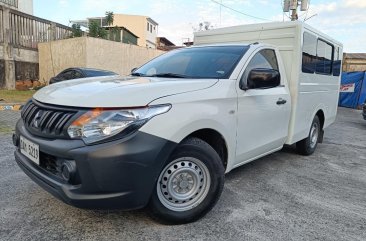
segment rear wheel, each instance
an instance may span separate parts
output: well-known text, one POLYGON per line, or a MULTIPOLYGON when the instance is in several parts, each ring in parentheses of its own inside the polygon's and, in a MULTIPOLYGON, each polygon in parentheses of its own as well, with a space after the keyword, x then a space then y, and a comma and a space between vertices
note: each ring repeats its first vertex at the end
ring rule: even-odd
POLYGON ((313 154, 316 148, 319 141, 319 138, 322 132, 321 127, 320 121, 318 116, 315 116, 310 129, 308 137, 296 143, 296 147, 298 152, 303 155, 309 155, 313 154))
POLYGON ((201 139, 195 138, 188 138, 181 143, 175 151, 168 162, 160 173, 157 183, 149 204, 151 212, 154 218, 163 223, 178 224, 192 222, 204 216, 217 202, 222 192, 224 181, 224 169, 220 157, 212 147, 201 139))

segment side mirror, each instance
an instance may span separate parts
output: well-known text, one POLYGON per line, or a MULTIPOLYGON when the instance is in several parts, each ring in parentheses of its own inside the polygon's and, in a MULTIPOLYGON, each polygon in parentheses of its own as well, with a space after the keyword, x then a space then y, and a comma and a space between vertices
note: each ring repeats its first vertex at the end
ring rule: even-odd
POLYGON ((131 70, 131 74, 135 72, 138 68, 134 68, 131 70))
POLYGON ((257 68, 252 70, 251 70, 248 76, 247 83, 247 88, 251 89, 270 88, 275 87, 280 85, 280 80, 281 80, 279 71, 273 69, 257 68))

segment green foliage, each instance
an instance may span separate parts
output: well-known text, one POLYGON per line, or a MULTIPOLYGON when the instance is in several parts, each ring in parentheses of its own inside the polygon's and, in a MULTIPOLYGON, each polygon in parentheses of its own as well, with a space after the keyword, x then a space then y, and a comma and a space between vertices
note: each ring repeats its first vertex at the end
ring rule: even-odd
MULTIPOLYGON (((121 40, 120 32, 120 28, 116 27, 112 28, 112 27, 107 31, 105 28, 101 27, 99 22, 91 20, 89 23, 89 35, 90 37, 101 38, 120 42, 121 40)), ((105 13, 105 17, 106 23, 108 26, 112 26, 114 21, 114 13, 110 11, 109 11, 105 13)))
POLYGON ((117 42, 121 42, 121 28, 120 28, 116 26, 116 27, 111 28, 109 32, 109 40, 115 41, 117 42))
POLYGON ((83 31, 81 30, 81 26, 78 24, 73 24, 72 27, 72 33, 71 37, 73 38, 77 37, 81 37, 83 35, 83 31))
POLYGON ((111 11, 107 11, 105 14, 106 22, 108 26, 112 26, 114 22, 114 13, 111 11))
POLYGON ((98 34, 100 30, 99 31, 100 27, 99 24, 95 21, 90 21, 89 24, 89 36, 91 37, 95 37, 95 38, 99 37, 99 34, 98 34))
POLYGON ((100 27, 98 30, 98 37, 100 38, 107 39, 108 37, 108 33, 105 29, 100 27))
POLYGON ((107 39, 108 33, 107 35, 107 31, 104 28, 100 27, 98 22, 96 21, 90 21, 89 26, 89 36, 91 37, 107 39))
MULTIPOLYGON (((105 14, 106 23, 108 26, 112 26, 114 21, 114 13, 111 11, 107 11, 105 14)), ((113 40, 114 35, 113 37, 112 33, 110 28, 109 31, 108 35, 109 39, 109 40, 113 40)))

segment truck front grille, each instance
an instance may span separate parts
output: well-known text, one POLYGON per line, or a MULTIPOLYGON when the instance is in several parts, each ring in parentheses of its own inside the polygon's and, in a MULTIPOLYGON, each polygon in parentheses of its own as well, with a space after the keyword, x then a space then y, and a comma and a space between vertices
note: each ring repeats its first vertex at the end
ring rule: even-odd
POLYGON ((28 131, 35 135, 47 138, 68 138, 66 127, 74 120, 78 112, 77 110, 68 110, 58 107, 46 105, 36 102, 32 100, 25 105, 22 110, 21 116, 28 131))

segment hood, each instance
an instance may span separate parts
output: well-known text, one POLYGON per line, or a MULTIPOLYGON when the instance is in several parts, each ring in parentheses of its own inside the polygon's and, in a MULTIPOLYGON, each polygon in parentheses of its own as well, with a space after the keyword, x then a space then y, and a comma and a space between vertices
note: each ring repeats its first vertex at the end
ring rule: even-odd
POLYGON ((156 99, 166 96, 205 89, 210 87, 217 83, 218 79, 180 79, 158 78, 109 76, 107 77, 99 77, 82 79, 70 80, 47 86, 36 92, 33 98, 43 103, 58 105, 78 107, 87 107, 91 108, 98 107, 130 107, 145 106, 156 99))

